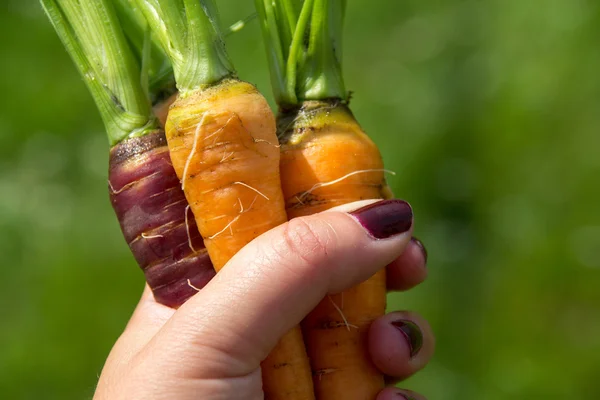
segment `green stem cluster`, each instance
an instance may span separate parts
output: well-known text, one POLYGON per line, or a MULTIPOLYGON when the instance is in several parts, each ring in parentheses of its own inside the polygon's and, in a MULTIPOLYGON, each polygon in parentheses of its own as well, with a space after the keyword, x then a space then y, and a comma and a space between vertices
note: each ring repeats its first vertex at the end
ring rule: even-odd
POLYGON ((171 62, 178 88, 182 94, 217 82, 224 78, 234 74, 233 66, 226 52, 222 34, 217 22, 217 10, 213 0, 136 0, 138 7, 142 11, 152 30, 162 45, 171 62))
POLYGON ((142 76, 142 83, 147 82, 147 86, 148 94, 151 99, 153 104, 175 91, 175 81, 171 64, 169 59, 156 35, 152 33, 150 28, 142 12, 135 3, 135 0, 112 0, 119 18, 121 26, 141 66, 142 76))
POLYGON ((255 0, 267 53, 273 89, 277 103, 283 108, 296 106, 307 100, 315 100, 336 99, 347 100, 348 95, 345 89, 342 73, 341 58, 341 47, 346 0, 304 0, 303 3, 297 0, 255 0))
POLYGON ((128 137, 141 136, 158 128, 148 98, 143 88, 140 69, 123 33, 113 6, 106 0, 83 1, 75 0, 41 0, 42 5, 62 42, 70 55, 93 96, 105 125, 111 146, 128 137))

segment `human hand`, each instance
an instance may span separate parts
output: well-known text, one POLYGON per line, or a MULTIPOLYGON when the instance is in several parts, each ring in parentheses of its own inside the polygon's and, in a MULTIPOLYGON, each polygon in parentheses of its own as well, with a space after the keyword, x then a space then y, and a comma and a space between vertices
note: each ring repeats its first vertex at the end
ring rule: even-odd
MULTIPOLYGON (((394 201, 365 201, 350 204, 307 217, 297 218, 262 235, 245 247, 201 290, 176 311, 156 303, 147 287, 125 330, 114 346, 103 369, 94 400, 149 399, 263 399, 260 364, 283 335, 302 320, 327 294, 340 292, 365 280, 386 265, 389 290, 407 290, 426 278, 426 255, 421 243, 412 238, 412 212, 406 202, 394 201), (375 204, 367 212, 363 206, 375 204), (390 236, 383 239, 376 239, 372 236, 390 236)), ((374 321, 369 332, 369 352, 374 363, 392 381, 405 378, 424 367, 433 354, 434 340, 427 322, 412 312, 393 312, 374 321)), ((377 400, 424 399, 420 395, 390 387, 380 393, 377 400)))

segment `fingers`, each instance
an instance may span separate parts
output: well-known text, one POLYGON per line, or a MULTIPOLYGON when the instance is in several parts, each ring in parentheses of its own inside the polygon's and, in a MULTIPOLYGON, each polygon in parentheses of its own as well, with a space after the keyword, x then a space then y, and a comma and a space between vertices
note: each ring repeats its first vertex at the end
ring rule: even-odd
POLYGON ((295 219, 264 234, 242 249, 205 288, 181 307, 157 337, 156 346, 161 342, 176 343, 170 356, 181 364, 198 365, 197 359, 203 359, 203 366, 213 366, 209 373, 223 373, 238 376, 259 365, 282 336, 302 319, 326 294, 342 291, 363 281, 397 258, 409 243, 412 232, 412 211, 407 203, 399 200, 355 203, 314 215, 295 219), (213 360, 208 359, 207 348, 220 350, 221 354, 213 360), (227 372, 214 369, 228 359, 227 372))
POLYGON ((145 332, 150 337, 154 335, 175 312, 175 310, 156 302, 150 288, 146 283, 141 297, 127 325, 124 333, 127 334, 130 332, 145 332))
POLYGON ((152 292, 148 285, 145 285, 141 298, 128 323, 125 329, 113 347, 107 361, 107 365, 113 362, 122 363, 134 357, 150 340, 161 328, 165 323, 176 311, 155 301, 153 297, 152 292))
POLYGON ((428 273, 426 268, 427 258, 427 252, 421 241, 413 237, 403 253, 395 260, 387 266, 387 287, 389 291, 400 291, 407 290, 423 282, 426 278, 428 273))
POLYGON ((369 352, 374 363, 381 372, 396 379, 404 379, 425 367, 433 355, 435 346, 435 340, 430 327, 426 320, 414 313, 405 311, 390 313, 374 321, 369 329, 368 344, 369 352))
POLYGON ((425 397, 415 392, 409 390, 394 388, 396 387, 388 387, 379 393, 376 400, 426 400, 425 397))

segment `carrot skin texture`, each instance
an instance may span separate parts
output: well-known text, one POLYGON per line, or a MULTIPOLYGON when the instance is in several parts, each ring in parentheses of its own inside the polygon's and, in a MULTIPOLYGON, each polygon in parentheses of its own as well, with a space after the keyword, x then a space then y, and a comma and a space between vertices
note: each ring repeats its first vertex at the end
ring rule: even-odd
POLYGON ((110 152, 109 173, 109 192, 111 202, 119 221, 124 236, 153 293, 156 301, 170 307, 176 308, 197 292, 195 288, 202 288, 215 274, 201 237, 198 233, 193 216, 189 211, 177 177, 171 165, 164 132, 159 131, 140 137, 127 139, 113 147, 110 152), (186 212, 188 216, 186 226, 186 212))
POLYGON ((228 81, 217 86, 181 97, 171 106, 166 125, 166 132, 172 162, 194 215, 215 269, 220 270, 232 256, 253 239, 266 231, 287 221, 281 192, 279 172, 279 150, 275 133, 275 122, 267 103, 252 85, 238 81, 228 81))
MULTIPOLYGON (((276 134, 275 119, 265 99, 251 84, 233 79, 228 79, 205 89, 191 92, 179 97, 171 106, 165 127, 172 163, 181 183, 214 266, 219 271, 243 247, 259 235, 287 221, 280 180, 279 169, 280 154, 276 134)), ((276 347, 262 363, 263 388, 267 400, 310 400, 314 398, 310 368, 299 327, 295 327, 282 338, 276 347)))
MULTIPOLYGON (((282 185, 289 219, 323 211, 332 207, 360 200, 390 198, 391 192, 385 181, 381 156, 376 146, 362 130, 347 107, 335 101, 306 101, 300 109, 280 114, 278 118, 279 136, 281 144, 281 169, 282 185)), ((382 270, 365 282, 342 293, 326 297, 305 319, 302 324, 303 334, 312 369, 316 399, 322 400, 346 399, 364 400, 374 399, 384 387, 384 378, 371 361, 367 349, 367 332, 372 321, 385 314, 386 300, 385 270, 382 270)))

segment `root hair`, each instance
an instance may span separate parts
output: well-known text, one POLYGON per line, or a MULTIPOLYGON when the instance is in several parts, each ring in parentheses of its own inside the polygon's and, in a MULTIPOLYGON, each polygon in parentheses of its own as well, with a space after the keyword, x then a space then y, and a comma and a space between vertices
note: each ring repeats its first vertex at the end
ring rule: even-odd
POLYGON ((218 232, 213 235, 208 237, 207 239, 213 239, 225 232, 229 228, 232 235, 233 233, 231 229, 231 228, 234 223, 237 222, 242 215, 247 212, 252 208, 258 197, 256 195, 254 199, 248 208, 244 209, 240 199, 238 197, 238 199, 241 209, 238 215, 234 218, 222 229, 218 232))
POLYGON ((165 236, 160 234, 156 235, 146 235, 145 233, 141 233, 141 235, 140 236, 145 239, 162 238, 165 236))
POLYGON ((188 244, 193 253, 195 253, 197 252, 195 248, 193 246, 190 234, 190 231, 188 219, 188 213, 190 209, 189 203, 185 209, 185 219, 186 231, 188 239, 188 244))
POLYGON ((327 297, 334 307, 337 310, 341 317, 348 331, 350 331, 350 328, 353 328, 358 329, 358 326, 350 324, 347 320, 342 310, 333 300, 329 294, 327 297))
POLYGON ((365 170, 359 170, 351 172, 341 177, 331 181, 327 182, 321 182, 316 184, 308 190, 302 193, 299 197, 297 196, 299 202, 302 202, 301 198, 302 199, 313 192, 313 191, 322 187, 330 186, 338 183, 352 176, 364 173, 373 172, 381 172, 388 173, 392 175, 397 174, 393 171, 385 169, 367 169, 365 170))
POLYGON ((204 123, 207 113, 205 112, 202 117, 196 128, 192 148, 189 154, 184 167, 183 172, 181 183, 182 190, 185 190, 185 184, 188 178, 188 170, 194 155, 197 151, 198 139, 200 134, 200 130, 204 123))
POLYGON ((237 184, 245 187, 250 189, 258 194, 264 198, 268 201, 270 200, 269 197, 268 197, 257 189, 245 183, 240 181, 237 181, 232 183, 233 185, 237 184))
POLYGON ((187 282, 188 286, 197 291, 198 293, 200 290, 202 290, 196 287, 192 284, 190 279, 188 277, 187 282))

